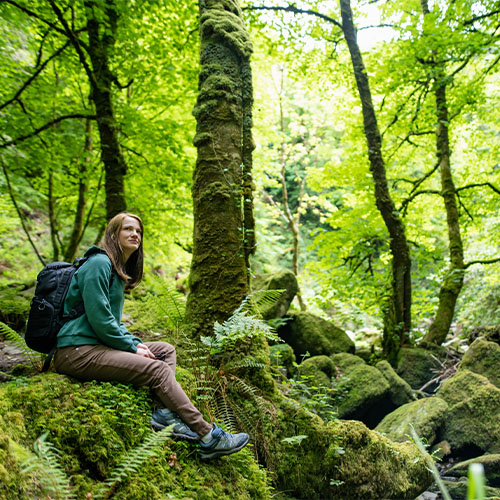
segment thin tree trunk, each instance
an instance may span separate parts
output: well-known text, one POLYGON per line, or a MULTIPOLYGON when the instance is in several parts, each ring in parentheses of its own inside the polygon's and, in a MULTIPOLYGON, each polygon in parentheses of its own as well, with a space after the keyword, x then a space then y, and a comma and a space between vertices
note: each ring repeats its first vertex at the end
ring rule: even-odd
POLYGON ((53 172, 52 167, 49 167, 48 184, 48 208, 50 228, 50 232, 53 251, 53 261, 57 261, 59 258, 59 247, 57 239, 57 224, 56 220, 54 204, 53 185, 53 172))
POLYGON ((79 162, 79 180, 78 199, 75 214, 74 224, 66 250, 65 255, 65 260, 71 262, 75 259, 78 250, 78 246, 83 234, 84 228, 84 222, 88 188, 88 166, 90 162, 92 151, 92 121, 87 119, 86 121, 84 149, 84 156, 83 160, 79 162))
POLYGON ((109 20, 109 25, 105 26, 95 17, 93 12, 94 2, 86 2, 91 7, 87 11, 87 25, 89 40, 89 53, 92 65, 93 73, 91 98, 95 106, 101 145, 101 155, 105 168, 106 214, 108 220, 118 213, 126 210, 124 180, 127 170, 127 166, 121 150, 118 138, 117 127, 113 108, 111 87, 115 79, 109 67, 109 53, 115 42, 114 36, 117 25, 117 13, 114 1, 110 0, 107 4, 106 12, 109 20))
POLYGON ((368 77, 357 41, 357 35, 353 24, 350 0, 340 0, 340 4, 342 19, 342 27, 349 50, 362 106, 365 134, 368 145, 368 153, 371 171, 375 185, 375 192, 376 204, 382 216, 390 236, 390 246, 392 257, 392 293, 390 310, 394 313, 394 318, 386 318, 383 343, 384 353, 390 361, 394 362, 400 346, 408 341, 408 333, 411 327, 411 264, 409 248, 406 238, 404 225, 389 192, 384 162, 381 150, 381 138, 372 101, 368 77))
MULTIPOLYGON (((449 331, 453 318, 457 299, 463 286, 465 268, 463 246, 460 232, 459 215, 456 199, 456 193, 451 170, 449 135, 449 120, 446 93, 446 76, 443 68, 438 68, 438 74, 436 78, 434 91, 436 103, 436 116, 437 120, 436 133, 436 151, 440 170, 442 195, 446 212, 448 231, 450 260, 450 264, 440 290, 438 308, 428 333, 424 337, 422 341, 439 345, 444 341, 449 331)), ((424 15, 429 14, 427 0, 421 0, 421 4, 424 15)))
POLYGON ((252 49, 250 40, 241 18, 241 11, 236 0, 223 0, 216 3, 199 0, 200 22, 200 56, 199 95, 194 111, 197 122, 197 133, 193 141, 198 151, 192 187, 194 219, 193 254, 190 275, 190 292, 187 303, 186 322, 194 335, 211 335, 215 321, 223 321, 236 309, 248 292, 247 262, 245 240, 244 220, 252 219, 247 212, 252 205, 242 197, 248 195, 248 185, 242 175, 251 165, 248 156, 253 148, 248 136, 250 122, 243 124, 244 118, 249 119, 247 107, 251 97, 251 74, 249 70, 249 59, 252 49))

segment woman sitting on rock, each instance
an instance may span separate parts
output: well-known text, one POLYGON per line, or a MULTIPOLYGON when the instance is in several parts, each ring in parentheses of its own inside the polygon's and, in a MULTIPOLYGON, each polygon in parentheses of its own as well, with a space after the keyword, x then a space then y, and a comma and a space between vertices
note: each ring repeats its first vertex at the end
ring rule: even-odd
POLYGON ((200 442, 200 455, 204 460, 234 453, 242 449, 249 441, 246 433, 232 434, 226 432, 215 424, 211 425, 205 421, 201 413, 191 402, 175 378, 176 362, 175 347, 165 342, 143 342, 129 333, 121 321, 125 288, 132 289, 140 283, 143 273, 143 227, 141 219, 135 215, 121 212, 110 220, 99 247, 93 246, 85 254, 89 259, 74 273, 64 305, 64 314, 68 315, 83 301, 85 313, 65 323, 59 332, 54 360, 56 371, 83 380, 113 381, 141 386, 148 386, 165 407, 154 412, 150 423, 157 431, 174 423, 172 437, 200 442))

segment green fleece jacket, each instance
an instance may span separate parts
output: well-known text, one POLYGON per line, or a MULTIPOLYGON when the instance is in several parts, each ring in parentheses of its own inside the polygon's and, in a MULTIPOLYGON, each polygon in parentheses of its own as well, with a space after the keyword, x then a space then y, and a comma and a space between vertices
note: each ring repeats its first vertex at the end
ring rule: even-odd
POLYGON ((70 284, 64 305, 64 314, 66 315, 82 301, 85 307, 85 313, 63 325, 58 335, 57 348, 82 345, 94 345, 103 344, 116 349, 135 353, 140 339, 131 335, 121 321, 124 299, 124 282, 112 268, 112 264, 105 251, 93 245, 84 255, 90 257, 75 273, 70 284), (115 275, 110 288, 110 280, 112 271, 115 275))

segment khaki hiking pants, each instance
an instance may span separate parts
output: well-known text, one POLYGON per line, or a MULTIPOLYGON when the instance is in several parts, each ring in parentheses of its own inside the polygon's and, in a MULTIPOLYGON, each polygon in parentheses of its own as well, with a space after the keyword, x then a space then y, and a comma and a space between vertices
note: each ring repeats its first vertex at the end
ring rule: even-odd
POLYGON ((147 386, 165 407, 177 413, 184 422, 202 437, 212 430, 212 426, 204 420, 202 414, 191 402, 175 378, 176 362, 175 347, 165 342, 149 342, 144 344, 157 356, 165 356, 164 360, 152 359, 130 352, 118 350, 102 345, 87 345, 66 347, 57 349, 54 356, 54 364, 57 372, 72 376, 82 381, 114 381, 124 383, 130 383, 136 386, 147 386))

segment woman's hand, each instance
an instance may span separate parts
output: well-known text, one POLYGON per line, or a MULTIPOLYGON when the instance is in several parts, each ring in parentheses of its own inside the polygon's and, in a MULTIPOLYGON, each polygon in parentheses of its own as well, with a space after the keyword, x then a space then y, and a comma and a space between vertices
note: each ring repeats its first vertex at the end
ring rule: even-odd
POLYGON ((136 347, 137 347, 137 354, 149 358, 156 359, 155 355, 150 351, 148 347, 144 344, 139 343, 136 347))

